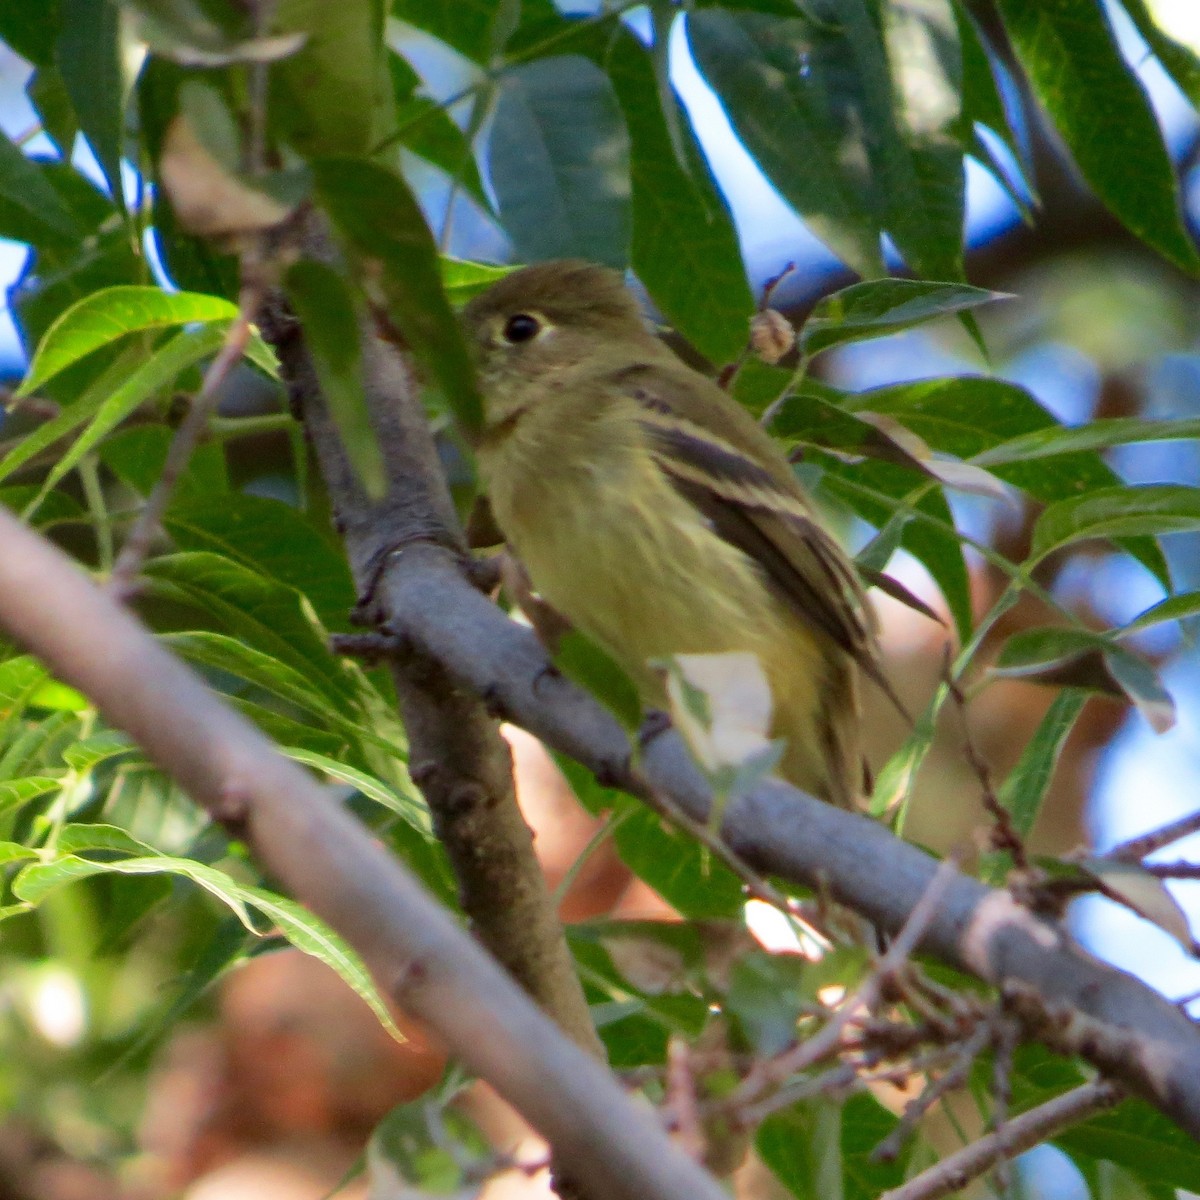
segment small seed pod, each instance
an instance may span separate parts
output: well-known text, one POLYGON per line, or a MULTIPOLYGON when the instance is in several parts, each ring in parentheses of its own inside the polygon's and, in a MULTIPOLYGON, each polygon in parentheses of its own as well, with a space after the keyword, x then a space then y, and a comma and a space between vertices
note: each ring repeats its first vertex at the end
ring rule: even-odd
POLYGON ((767 308, 756 313, 750 320, 750 346, 757 357, 769 365, 777 364, 793 347, 796 341, 796 332, 792 325, 778 310, 767 308))

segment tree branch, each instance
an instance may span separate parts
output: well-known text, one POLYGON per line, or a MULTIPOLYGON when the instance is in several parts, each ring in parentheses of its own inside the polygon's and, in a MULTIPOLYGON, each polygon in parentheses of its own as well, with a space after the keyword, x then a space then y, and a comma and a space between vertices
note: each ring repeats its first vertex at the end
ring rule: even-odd
POLYGON ((568 1039, 434 899, 303 769, 281 755, 260 731, 211 692, 199 677, 161 646, 118 602, 95 586, 64 554, 0 508, 0 627, 48 664, 55 674, 91 698, 112 724, 127 731, 194 799, 248 842, 257 860, 296 897, 332 926, 360 953, 386 992, 406 1011, 427 1022, 467 1067, 487 1080, 547 1138, 563 1167, 593 1196, 623 1200, 726 1200, 722 1187, 669 1141, 658 1122, 630 1103, 615 1080, 591 1055, 568 1039))
POLYGON ((1107 1081, 1094 1081, 1080 1086, 1026 1112, 1006 1123, 1003 1128, 987 1135, 945 1158, 897 1188, 883 1194, 879 1200, 936 1200, 961 1190, 970 1182, 1001 1162, 1041 1143, 1057 1132, 1117 1103, 1123 1097, 1121 1088, 1107 1081))

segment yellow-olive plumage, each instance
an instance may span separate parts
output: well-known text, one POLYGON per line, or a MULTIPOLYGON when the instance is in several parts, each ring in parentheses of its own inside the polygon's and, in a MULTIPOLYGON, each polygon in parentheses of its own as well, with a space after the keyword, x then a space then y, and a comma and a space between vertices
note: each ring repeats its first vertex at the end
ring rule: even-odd
POLYGON ((663 683, 647 661, 675 654, 748 651, 757 655, 771 684, 774 736, 787 739, 780 772, 799 787, 838 804, 851 805, 863 790, 858 677, 861 670, 878 679, 873 633, 855 568, 822 527, 785 457, 755 421, 715 383, 685 365, 646 328, 636 303, 615 272, 578 261, 549 262, 512 273, 467 305, 464 318, 476 352, 486 421, 476 453, 495 520, 546 601, 605 648, 633 678, 647 704, 663 706, 663 683))

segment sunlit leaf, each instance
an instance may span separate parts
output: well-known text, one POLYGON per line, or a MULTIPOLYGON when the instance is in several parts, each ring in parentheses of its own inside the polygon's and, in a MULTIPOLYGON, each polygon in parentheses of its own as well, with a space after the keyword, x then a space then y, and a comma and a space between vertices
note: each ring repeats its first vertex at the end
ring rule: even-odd
POLYGON ((149 356, 99 405, 87 426, 73 444, 55 463, 42 486, 48 491, 110 432, 142 404, 172 384, 182 371, 219 349, 225 338, 225 330, 218 325, 207 325, 197 329, 181 331, 149 356))
POLYGON ((67 854, 54 860, 25 867, 12 883, 13 894, 26 903, 36 905, 61 886, 100 874, 139 875, 176 875, 187 878, 225 904, 252 933, 263 934, 250 913, 255 912, 266 918, 291 944, 330 966, 364 999, 391 1033, 400 1038, 386 1006, 360 958, 340 937, 315 916, 293 902, 259 887, 246 886, 220 870, 192 860, 164 855, 155 855, 100 861, 67 854))
POLYGON ((1110 418, 1091 420, 1083 426, 1052 426, 1013 438, 981 452, 972 459, 977 465, 988 466, 1056 456, 1081 451, 1092 451, 1125 444, 1193 439, 1200 438, 1200 419, 1162 420, 1147 420, 1140 418, 1110 418))
POLYGON ((172 293, 152 286, 121 286, 98 291, 66 309, 45 334, 16 395, 30 395, 56 374, 93 352, 134 332, 157 330, 188 324, 206 324, 231 321, 237 314, 237 306, 219 297, 184 292, 172 293))

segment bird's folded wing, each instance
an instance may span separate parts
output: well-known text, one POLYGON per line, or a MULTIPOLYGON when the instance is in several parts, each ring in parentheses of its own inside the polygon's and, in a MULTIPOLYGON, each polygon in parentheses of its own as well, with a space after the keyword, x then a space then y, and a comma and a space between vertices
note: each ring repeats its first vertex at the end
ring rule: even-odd
POLYGON ((679 386, 669 374, 648 367, 625 379, 628 392, 639 404, 641 424, 658 465, 670 482, 710 521, 715 532, 759 563, 775 589, 806 623, 826 634, 858 663, 870 677, 881 683, 876 657, 874 633, 861 582, 846 555, 818 523, 799 488, 789 488, 738 446, 682 415, 672 403, 671 391, 679 386))

